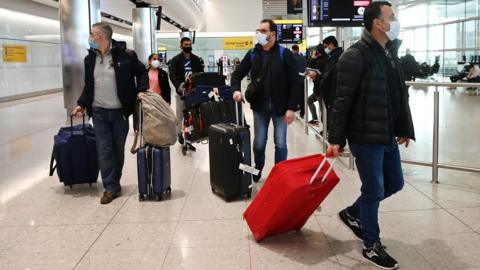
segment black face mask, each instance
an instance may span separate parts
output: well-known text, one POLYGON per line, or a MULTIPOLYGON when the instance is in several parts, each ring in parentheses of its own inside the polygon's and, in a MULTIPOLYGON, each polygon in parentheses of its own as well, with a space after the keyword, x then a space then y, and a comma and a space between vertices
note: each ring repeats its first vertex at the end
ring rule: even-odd
POLYGON ((187 53, 191 53, 192 51, 192 47, 182 47, 183 52, 187 53))

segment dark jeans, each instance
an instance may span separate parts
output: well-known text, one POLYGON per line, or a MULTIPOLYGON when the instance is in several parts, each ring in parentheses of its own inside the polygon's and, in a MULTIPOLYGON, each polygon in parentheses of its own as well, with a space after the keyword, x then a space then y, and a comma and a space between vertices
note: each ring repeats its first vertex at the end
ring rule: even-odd
POLYGON ((120 180, 124 163, 124 148, 129 128, 129 122, 127 117, 123 113, 123 109, 110 109, 94 108, 93 113, 93 120, 97 150, 98 160, 102 178, 103 184, 105 191, 116 193, 121 192, 120 180))
POLYGON ((287 145, 287 125, 284 119, 284 115, 280 116, 276 116, 273 104, 269 103, 264 105, 262 111, 253 111, 254 117, 254 135, 253 150, 255 163, 255 167, 260 170, 263 169, 265 162, 265 151, 267 142, 269 125, 271 120, 273 121, 274 133, 275 155, 275 164, 287 159, 288 152, 287 145))
POLYGON ((360 196, 353 205, 347 208, 347 212, 353 217, 360 219, 363 231, 364 241, 364 246, 368 248, 372 247, 376 241, 380 240, 380 231, 378 223, 378 209, 381 201, 402 189, 404 184, 403 172, 402 171, 398 145, 393 138, 392 143, 388 145, 349 144, 351 151, 354 156, 362 184, 360 196))
POLYGON ((321 98, 314 94, 313 94, 309 96, 307 101, 310 112, 312 115, 312 120, 318 120, 317 108, 314 103, 318 101, 319 102, 321 102, 321 98))

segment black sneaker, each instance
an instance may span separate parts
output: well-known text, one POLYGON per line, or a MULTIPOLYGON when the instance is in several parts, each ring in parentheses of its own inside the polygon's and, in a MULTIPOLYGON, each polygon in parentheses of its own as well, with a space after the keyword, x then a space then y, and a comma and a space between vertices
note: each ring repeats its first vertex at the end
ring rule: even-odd
POLYGON ((347 209, 343 209, 339 214, 339 216, 342 221, 355 235, 355 236, 361 240, 363 240, 363 229, 362 231, 360 220, 352 217, 348 214, 347 209))
POLYGON ((182 135, 180 133, 178 136, 178 140, 179 144, 183 145, 184 143, 184 139, 182 135))
POLYGON ((252 178, 255 183, 258 183, 261 178, 262 174, 261 170, 260 170, 258 175, 252 175, 252 178))
POLYGON ((385 251, 385 247, 382 245, 380 241, 379 241, 375 243, 373 247, 369 248, 364 248, 362 253, 364 258, 365 258, 370 262, 376 266, 383 269, 397 269, 398 267, 398 262, 394 259, 385 251))
POLYGON ((188 149, 192 151, 196 152, 196 148, 192 145, 193 144, 187 143, 188 145, 188 149))

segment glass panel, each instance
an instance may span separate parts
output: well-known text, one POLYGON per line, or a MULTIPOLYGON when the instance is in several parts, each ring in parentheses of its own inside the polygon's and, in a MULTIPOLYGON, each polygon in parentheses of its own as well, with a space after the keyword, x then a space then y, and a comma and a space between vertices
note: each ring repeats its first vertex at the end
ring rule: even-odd
POLYGON ((448 21, 452 21, 460 19, 465 18, 465 2, 462 1, 460 4, 458 0, 448 0, 447 4, 447 8, 446 12, 448 21))
POLYGON ((437 3, 439 2, 434 3, 432 2, 429 7, 428 13, 429 19, 429 23, 433 24, 446 22, 445 21, 447 20, 446 15, 446 6, 444 2, 442 3, 443 2, 437 3))
POLYGON ((427 49, 427 32, 426 28, 418 28, 420 29, 415 29, 415 51, 426 51, 427 49))
POLYGON ((476 21, 468 21, 464 23, 465 27, 465 48, 474 48, 476 43, 476 21))
POLYGON ((466 14, 465 14, 467 18, 469 17, 473 17, 478 16, 478 9, 477 0, 466 0, 466 14))
POLYGON ((434 26, 429 28, 428 37, 428 49, 431 50, 443 50, 444 45, 443 34, 443 25, 438 25, 440 26, 434 26))
POLYGON ((414 40, 414 31, 412 30, 406 30, 401 33, 400 38, 403 42, 401 47, 400 49, 403 55, 406 50, 407 49, 411 49, 409 50, 415 51, 414 40))
POLYGON ((460 30, 461 32, 461 24, 456 23, 458 24, 447 24, 445 33, 448 33, 446 37, 445 38, 445 48, 448 49, 452 49, 461 48, 461 42, 462 36, 460 30))

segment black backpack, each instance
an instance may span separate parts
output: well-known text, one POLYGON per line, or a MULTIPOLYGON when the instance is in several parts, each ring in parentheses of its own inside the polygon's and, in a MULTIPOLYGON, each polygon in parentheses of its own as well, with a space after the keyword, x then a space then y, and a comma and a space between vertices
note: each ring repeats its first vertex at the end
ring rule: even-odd
MULTIPOLYGON (((338 62, 337 60, 323 76, 318 86, 319 87, 314 87, 314 92, 317 96, 321 96, 328 110, 330 110, 333 104, 333 100, 335 96, 335 93, 337 85, 337 68, 338 62)), ((363 73, 362 78, 365 74, 367 69, 368 60, 364 51, 366 45, 355 44, 351 47, 358 49, 364 58, 363 73)))

